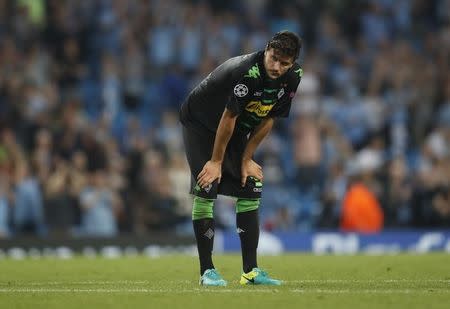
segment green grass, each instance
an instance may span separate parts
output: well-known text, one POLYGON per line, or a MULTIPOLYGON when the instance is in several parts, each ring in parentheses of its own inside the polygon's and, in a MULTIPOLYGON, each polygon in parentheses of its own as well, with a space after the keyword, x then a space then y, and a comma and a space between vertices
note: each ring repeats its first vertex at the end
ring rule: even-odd
POLYGON ((285 280, 286 284, 280 287, 242 286, 238 284, 241 260, 239 255, 215 256, 215 265, 229 282, 227 287, 206 288, 198 286, 197 257, 177 255, 152 259, 141 257, 114 259, 88 258, 78 258, 67 260, 46 259, 32 260, 0 260, 0 308, 158 308, 250 308, 334 308, 450 308, 450 254, 376 256, 318 256, 297 254, 274 257, 260 257, 260 266, 268 271, 273 277, 285 280))

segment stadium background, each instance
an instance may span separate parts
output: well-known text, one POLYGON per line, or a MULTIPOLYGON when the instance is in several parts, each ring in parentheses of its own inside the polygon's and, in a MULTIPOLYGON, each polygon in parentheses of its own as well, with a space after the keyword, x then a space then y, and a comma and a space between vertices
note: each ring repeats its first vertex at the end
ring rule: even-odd
MULTIPOLYGON (((0 0, 0 237, 14 241, 23 236, 38 236, 44 239, 64 235, 68 238, 138 236, 175 233, 184 236, 192 234, 190 219, 191 199, 188 195, 189 171, 185 161, 178 119, 178 108, 189 91, 216 66, 230 57, 262 49, 274 32, 285 29, 298 33, 305 40, 301 58, 304 74, 288 120, 282 120, 257 151, 256 160, 265 167, 264 195, 260 211, 262 229, 272 232, 312 233, 324 229, 335 231, 359 231, 358 224, 349 228, 343 222, 344 204, 348 203, 349 188, 357 179, 364 187, 362 200, 371 199, 368 213, 382 211, 381 226, 370 231, 425 229, 448 229, 450 225, 450 57, 450 0, 291 1, 152 1, 0 0)), ((215 207, 218 230, 234 232, 234 204, 224 197, 215 207)), ((364 215, 356 215, 363 222, 367 221, 364 215)))

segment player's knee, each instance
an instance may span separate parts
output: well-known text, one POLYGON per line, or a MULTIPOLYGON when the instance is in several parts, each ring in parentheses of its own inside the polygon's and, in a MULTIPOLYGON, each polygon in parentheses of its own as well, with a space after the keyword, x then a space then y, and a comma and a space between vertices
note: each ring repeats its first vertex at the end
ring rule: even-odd
POLYGON ((259 208, 260 200, 261 199, 238 199, 236 205, 236 213, 248 212, 249 211, 255 210, 259 208))
POLYGON ((192 219, 195 220, 207 218, 213 218, 213 210, 214 200, 212 199, 207 199, 195 196, 194 199, 192 214, 192 219))

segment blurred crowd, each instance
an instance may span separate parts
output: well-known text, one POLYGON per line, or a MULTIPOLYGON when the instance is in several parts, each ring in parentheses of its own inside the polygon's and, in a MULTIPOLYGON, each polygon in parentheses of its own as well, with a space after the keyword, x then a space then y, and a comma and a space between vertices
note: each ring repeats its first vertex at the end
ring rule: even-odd
MULTIPOLYGON (((190 231, 189 169, 186 163, 178 118, 179 106, 190 90, 216 66, 232 56, 264 49, 266 41, 277 31, 287 29, 297 33, 305 40, 300 60, 304 73, 288 119, 277 122, 275 129, 258 150, 255 160, 264 166, 265 185, 261 209, 261 225, 268 230, 309 231, 315 229, 337 229, 373 232, 393 228, 450 228, 450 0, 321 0, 176 1, 172 0, 0 0, 0 238, 25 234, 87 236, 112 236, 122 233, 142 234, 158 230, 190 231)), ((218 227, 224 229, 235 228, 233 200, 221 197, 215 208, 218 227)))

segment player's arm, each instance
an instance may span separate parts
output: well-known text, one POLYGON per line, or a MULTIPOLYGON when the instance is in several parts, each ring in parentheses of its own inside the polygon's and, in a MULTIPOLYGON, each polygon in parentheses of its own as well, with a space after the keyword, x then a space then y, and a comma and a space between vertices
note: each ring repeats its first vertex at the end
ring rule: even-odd
POLYGON ((255 162, 252 158, 255 151, 262 141, 269 133, 273 127, 274 119, 270 117, 266 117, 255 129, 250 137, 243 154, 242 160, 241 179, 241 185, 245 187, 245 183, 248 176, 252 176, 262 181, 263 177, 262 167, 255 162))
POLYGON ((235 123, 238 115, 226 108, 223 113, 217 129, 214 143, 212 156, 210 160, 206 163, 202 170, 199 174, 197 178, 198 184, 203 188, 207 187, 210 184, 217 179, 218 179, 219 184, 221 179, 221 169, 224 156, 228 143, 233 133, 235 127, 235 123))

